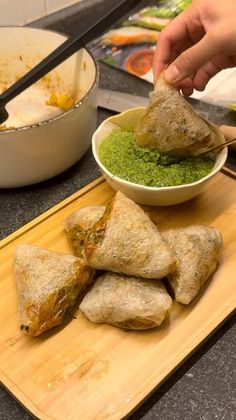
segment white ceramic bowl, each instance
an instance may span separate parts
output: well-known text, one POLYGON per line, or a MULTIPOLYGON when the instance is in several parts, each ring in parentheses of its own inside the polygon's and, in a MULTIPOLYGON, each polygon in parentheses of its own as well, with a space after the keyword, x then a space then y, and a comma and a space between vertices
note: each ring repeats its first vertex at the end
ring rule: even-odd
MULTIPOLYGON (((43 181, 60 173, 74 164, 85 154, 91 143, 92 134, 96 128, 96 120, 97 116, 96 107, 98 80, 98 70, 97 65, 88 51, 83 48, 51 72, 48 78, 37 83, 44 83, 44 87, 50 84, 49 88, 53 88, 57 92, 73 93, 75 98, 76 106, 65 112, 59 110, 58 115, 48 118, 43 117, 45 109, 43 105, 39 113, 39 121, 27 124, 19 128, 0 132, 0 188, 15 187, 23 186, 43 181)), ((51 31, 24 27, 0 27, 1 48, 0 67, 1 79, 11 83, 21 76, 65 40, 66 36, 51 31)), ((29 105, 31 98, 22 107, 29 105)))
POLYGON ((165 206, 178 204, 186 201, 192 198, 202 191, 206 183, 208 183, 212 177, 216 175, 223 166, 227 158, 227 148, 224 148, 218 155, 213 170, 208 175, 196 182, 190 184, 186 184, 178 186, 162 187, 149 187, 132 183, 115 176, 104 167, 100 160, 99 153, 99 147, 102 142, 111 132, 115 128, 121 127, 130 129, 136 126, 138 120, 144 111, 144 108, 134 108, 118 115, 107 119, 98 127, 93 136, 92 141, 92 148, 94 157, 101 171, 112 188, 122 191, 125 194, 131 199, 141 204, 159 206, 165 206))

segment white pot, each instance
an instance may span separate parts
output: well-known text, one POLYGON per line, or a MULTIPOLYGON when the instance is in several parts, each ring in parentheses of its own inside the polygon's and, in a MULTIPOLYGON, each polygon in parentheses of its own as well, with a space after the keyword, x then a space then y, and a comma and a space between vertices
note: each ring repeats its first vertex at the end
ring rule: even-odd
MULTIPOLYGON (((76 99, 76 106, 65 112, 58 110, 59 115, 54 116, 46 119, 41 117, 46 113, 39 113, 38 121, 26 125, 22 127, 0 132, 0 188, 24 186, 48 179, 62 172, 74 164, 83 156, 90 146, 92 135, 96 128, 96 105, 98 82, 98 69, 96 63, 87 50, 82 49, 59 66, 49 74, 50 84, 49 88, 59 92, 73 93, 76 99)), ((65 36, 51 31, 22 27, 6 27, 0 28, 1 50, 1 56, 0 69, 1 79, 12 83, 47 55, 60 44, 66 40, 65 36)), ((26 107, 22 106, 21 114, 27 107, 27 100, 26 107)), ((45 80, 36 83, 45 84, 45 80)))

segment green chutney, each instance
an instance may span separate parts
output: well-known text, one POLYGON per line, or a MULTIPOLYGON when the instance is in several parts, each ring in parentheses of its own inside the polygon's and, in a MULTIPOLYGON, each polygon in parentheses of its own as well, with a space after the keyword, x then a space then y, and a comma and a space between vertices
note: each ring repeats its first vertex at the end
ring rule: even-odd
POLYGON ((99 153, 102 164, 114 175, 130 182, 152 187, 160 187, 175 186, 185 184, 192 183, 206 176, 212 169, 214 165, 214 160, 206 156, 202 157, 189 157, 183 158, 170 156, 161 154, 156 150, 152 150, 147 147, 140 146, 136 143, 133 131, 121 129, 114 129, 107 138, 104 139, 100 146, 99 153))

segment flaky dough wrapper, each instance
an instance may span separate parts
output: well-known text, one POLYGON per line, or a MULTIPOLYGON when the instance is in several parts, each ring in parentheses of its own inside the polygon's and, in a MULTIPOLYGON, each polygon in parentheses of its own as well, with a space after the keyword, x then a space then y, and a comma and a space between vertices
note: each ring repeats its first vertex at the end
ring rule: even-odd
POLYGON ((125 329, 138 330, 144 330, 158 326, 163 322, 172 303, 172 301, 161 281, 144 279, 126 276, 108 272, 98 278, 90 291, 85 296, 80 305, 80 309, 89 320, 96 323, 105 323, 125 329))
POLYGON ((100 219, 88 232, 85 247, 85 252, 88 265, 94 268, 146 278, 155 279, 159 279, 164 277, 175 269, 177 261, 175 256, 169 245, 165 242, 157 228, 147 215, 138 205, 128 198, 121 192, 117 192, 116 196, 111 203, 107 207, 104 214, 100 219))
POLYGON ((196 297, 201 287, 215 271, 219 263, 222 252, 223 244, 222 236, 218 230, 212 227, 196 225, 184 228, 172 229, 163 232, 163 235, 166 240, 173 249, 178 259, 179 263, 176 272, 169 274, 168 279, 174 291, 176 300, 181 303, 188 304, 196 297))

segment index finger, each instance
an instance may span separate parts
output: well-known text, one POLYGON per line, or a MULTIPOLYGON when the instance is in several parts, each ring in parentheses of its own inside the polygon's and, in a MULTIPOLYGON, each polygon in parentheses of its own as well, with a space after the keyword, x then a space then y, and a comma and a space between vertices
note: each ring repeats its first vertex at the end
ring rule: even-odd
POLYGON ((178 16, 162 31, 158 41, 155 53, 154 60, 154 76, 155 78, 182 52, 187 48, 192 45, 199 41, 202 37, 204 35, 205 31, 201 23, 199 15, 196 8, 191 6, 178 16))

